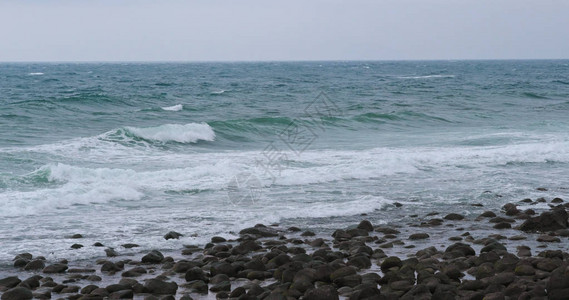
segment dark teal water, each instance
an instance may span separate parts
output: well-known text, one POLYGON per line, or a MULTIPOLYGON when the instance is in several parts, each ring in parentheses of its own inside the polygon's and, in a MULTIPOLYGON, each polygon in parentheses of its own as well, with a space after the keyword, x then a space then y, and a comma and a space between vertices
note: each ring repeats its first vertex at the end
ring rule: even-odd
POLYGON ((230 235, 232 230, 260 222, 294 222, 333 227, 345 217, 372 212, 389 222, 389 213, 382 213, 394 200, 404 203, 409 212, 431 209, 445 210, 461 204, 477 202, 493 208, 528 197, 564 197, 568 195, 569 163, 569 60, 549 61, 336 62, 284 63, 110 64, 0 64, 0 241, 5 249, 0 259, 7 260, 19 251, 41 252, 51 248, 61 255, 84 257, 101 255, 96 248, 70 252, 68 242, 56 239, 79 231, 94 241, 134 241, 148 248, 165 246, 161 236, 171 229, 188 234, 179 243, 201 242, 213 234, 230 235), (548 191, 536 191, 537 187, 548 187, 548 191), (314 220, 337 220, 330 224, 314 220))

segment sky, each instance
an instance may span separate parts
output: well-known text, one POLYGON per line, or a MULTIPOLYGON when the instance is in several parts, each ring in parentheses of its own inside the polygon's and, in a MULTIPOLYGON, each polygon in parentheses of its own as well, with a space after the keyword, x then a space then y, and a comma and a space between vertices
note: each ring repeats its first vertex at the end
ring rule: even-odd
POLYGON ((569 58, 569 0, 276 0, 91 0, 0 0, 0 61, 8 62, 21 61, 251 61, 350 60, 513 59, 548 59, 569 58))

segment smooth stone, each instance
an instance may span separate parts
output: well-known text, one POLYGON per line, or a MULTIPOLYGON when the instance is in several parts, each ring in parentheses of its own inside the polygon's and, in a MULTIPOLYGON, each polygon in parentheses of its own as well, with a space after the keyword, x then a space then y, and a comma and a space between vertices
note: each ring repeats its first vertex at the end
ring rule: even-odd
POLYGON ((164 235, 164 239, 168 240, 171 239, 178 239, 183 236, 183 234, 173 231, 171 231, 164 235))
POLYGON ((447 214, 444 218, 446 220, 463 220, 464 218, 464 216, 459 214, 453 213, 449 213, 451 214, 447 214))
POLYGON ((425 233, 414 233, 416 234, 412 234, 409 236, 409 240, 413 240, 426 239, 430 237, 429 234, 425 233))
POLYGON ((26 288, 20 287, 15 287, 4 292, 1 297, 0 299, 3 300, 25 300, 32 299, 33 297, 32 291, 26 288))
POLYGON ((156 250, 152 250, 152 251, 144 256, 143 256, 141 261, 144 263, 158 264, 159 263, 164 259, 164 257, 162 253, 156 250))
POLYGON ((48 273, 46 274, 55 273, 61 273, 65 272, 68 268, 68 266, 63 264, 54 264, 46 267, 41 271, 44 273, 48 273))
POLYGON ((145 282, 144 287, 146 290, 153 294, 170 295, 175 295, 178 288, 178 285, 174 282, 166 282, 159 279, 150 279, 145 282))

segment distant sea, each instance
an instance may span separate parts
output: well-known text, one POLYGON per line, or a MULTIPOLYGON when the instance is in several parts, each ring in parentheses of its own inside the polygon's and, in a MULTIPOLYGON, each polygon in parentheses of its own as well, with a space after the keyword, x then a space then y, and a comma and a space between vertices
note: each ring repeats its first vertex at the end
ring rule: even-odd
POLYGON ((15 254, 26 251, 51 258, 86 259, 105 255, 103 249, 90 246, 97 241, 121 251, 145 251, 149 249, 180 249, 182 244, 204 244, 214 235, 235 237, 236 230, 259 223, 291 224, 321 232, 348 225, 365 213, 375 223, 404 222, 393 215, 395 208, 407 215, 450 211, 468 214, 480 213, 469 204, 478 203, 489 209, 526 198, 569 197, 569 60, 546 61, 427 61, 387 62, 159 63, 45 63, 0 64, 0 266, 9 266, 15 254), (74 233, 82 234, 83 249, 70 250, 74 233), (164 240, 162 236, 172 229, 185 235, 179 240, 164 240), (137 243, 142 247, 128 250, 119 247, 125 243, 137 243))

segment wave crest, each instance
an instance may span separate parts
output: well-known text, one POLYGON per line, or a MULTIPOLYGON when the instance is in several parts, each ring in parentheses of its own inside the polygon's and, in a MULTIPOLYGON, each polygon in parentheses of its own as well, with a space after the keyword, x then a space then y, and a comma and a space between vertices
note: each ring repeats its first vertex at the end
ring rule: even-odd
POLYGON ((206 123, 190 123, 188 124, 167 124, 154 127, 141 128, 135 127, 125 127, 124 129, 126 133, 138 138, 150 141, 156 141, 164 143, 170 142, 187 143, 195 143, 200 140, 207 141, 214 141, 216 136, 212 128, 206 123))
POLYGON ((181 104, 177 104, 177 105, 166 107, 161 107, 162 110, 169 111, 179 111, 183 110, 183 105, 181 104))

